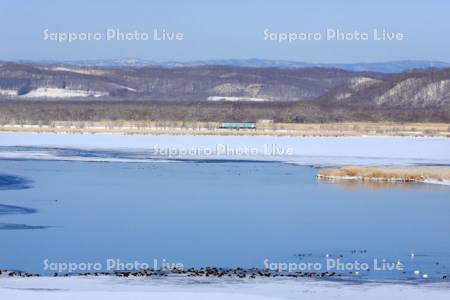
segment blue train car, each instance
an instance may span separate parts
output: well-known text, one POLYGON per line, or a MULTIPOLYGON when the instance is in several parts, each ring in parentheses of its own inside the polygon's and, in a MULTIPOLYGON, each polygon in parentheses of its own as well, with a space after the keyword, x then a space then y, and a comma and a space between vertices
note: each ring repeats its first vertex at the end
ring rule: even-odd
POLYGON ((256 123, 252 122, 223 122, 220 124, 220 128, 225 129, 256 129, 256 123))

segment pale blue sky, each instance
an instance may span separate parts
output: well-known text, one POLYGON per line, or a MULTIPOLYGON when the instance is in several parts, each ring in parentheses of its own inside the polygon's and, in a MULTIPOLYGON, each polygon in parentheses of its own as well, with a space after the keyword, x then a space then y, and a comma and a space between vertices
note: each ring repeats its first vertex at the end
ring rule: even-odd
POLYGON ((450 61, 450 0, 432 0, 424 1, 410 0, 346 1, 318 0, 314 1, 288 0, 269 1, 243 0, 212 1, 202 0, 183 1, 179 0, 150 1, 130 0, 122 1, 90 0, 66 1, 46 0, 34 1, 12 0, 0 0, 0 60, 11 60, 26 59, 39 60, 50 59, 67 60, 134 57, 159 61, 172 60, 188 61, 193 60, 239 58, 252 58, 281 59, 311 62, 333 62, 337 63, 385 61, 407 59, 417 59, 450 61), (348 31, 372 31, 373 28, 385 28, 391 31, 403 32, 406 36, 404 41, 387 42, 363 41, 307 41, 281 44, 264 40, 264 29, 286 32, 313 31, 322 32, 328 28, 338 28, 348 31), (101 41, 58 43, 43 40, 43 30, 48 29, 53 32, 103 32, 108 28, 119 28, 124 31, 130 30, 151 31, 155 28, 184 32, 185 40, 176 42, 134 41, 101 41))

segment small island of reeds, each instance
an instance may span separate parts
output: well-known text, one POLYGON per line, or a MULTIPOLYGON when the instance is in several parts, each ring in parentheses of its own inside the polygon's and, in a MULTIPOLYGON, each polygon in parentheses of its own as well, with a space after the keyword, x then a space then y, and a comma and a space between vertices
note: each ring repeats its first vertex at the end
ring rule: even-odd
POLYGON ((349 166, 347 167, 321 169, 317 175, 317 178, 328 180, 347 180, 370 181, 399 182, 426 182, 435 183, 450 184, 450 167, 361 167, 349 166))

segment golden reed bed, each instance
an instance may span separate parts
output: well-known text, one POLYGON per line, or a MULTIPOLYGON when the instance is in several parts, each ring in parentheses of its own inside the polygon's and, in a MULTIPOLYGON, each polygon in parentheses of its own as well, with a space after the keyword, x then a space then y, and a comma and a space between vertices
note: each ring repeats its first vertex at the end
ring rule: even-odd
POLYGON ((429 180, 441 181, 450 180, 450 168, 446 167, 415 167, 393 168, 354 167, 348 166, 350 167, 334 168, 329 168, 320 170, 317 177, 321 179, 336 180, 345 179, 349 180, 372 181, 406 182, 423 182, 429 180))

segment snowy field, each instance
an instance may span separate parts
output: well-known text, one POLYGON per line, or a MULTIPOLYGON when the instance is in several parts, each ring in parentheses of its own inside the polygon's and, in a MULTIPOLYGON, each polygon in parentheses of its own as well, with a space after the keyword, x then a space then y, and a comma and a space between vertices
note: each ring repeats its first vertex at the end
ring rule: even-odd
POLYGON ((238 300, 265 299, 306 299, 313 300, 342 299, 351 300, 355 299, 376 300, 403 299, 416 300, 430 299, 437 300, 450 298, 450 287, 448 283, 407 284, 381 283, 352 283, 299 279, 265 279, 230 281, 223 279, 207 279, 167 278, 134 278, 128 279, 112 277, 34 278, 12 278, 0 277, 0 299, 16 300, 33 299, 60 300, 71 299, 106 299, 110 300, 123 299, 181 299, 185 300, 194 299, 234 299, 238 300))
POLYGON ((321 166, 335 166, 358 165, 378 166, 393 165, 401 166, 410 165, 450 165, 450 139, 442 138, 390 137, 281 137, 259 136, 169 136, 93 134, 9 133, 2 132, 0 136, 0 147, 4 146, 35 147, 28 149, 12 149, 3 147, 0 152, 0 158, 59 159, 70 160, 137 161, 173 159, 231 159, 280 161, 304 165, 321 166), (114 150, 131 153, 125 157, 115 154, 102 153, 101 158, 80 156, 75 154, 60 156, 58 152, 43 148, 86 149, 101 151, 108 150, 114 150))
POLYGON ((99 97, 107 95, 107 93, 95 91, 79 90, 75 90, 60 88, 38 88, 33 90, 22 96, 22 97, 27 98, 66 98, 87 97, 91 96, 95 97, 99 97))

